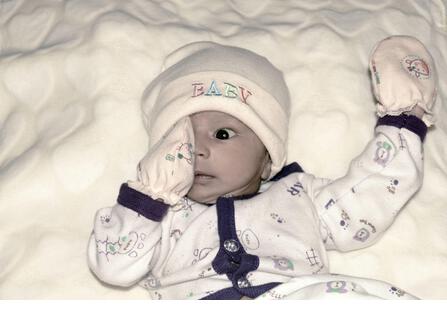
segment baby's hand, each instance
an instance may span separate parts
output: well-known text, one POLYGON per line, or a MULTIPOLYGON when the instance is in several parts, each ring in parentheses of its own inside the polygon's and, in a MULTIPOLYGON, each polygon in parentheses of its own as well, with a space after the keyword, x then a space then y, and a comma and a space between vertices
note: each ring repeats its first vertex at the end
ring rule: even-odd
POLYGON ((432 111, 436 96, 436 76, 434 63, 430 54, 421 42, 414 38, 407 36, 393 36, 385 39, 378 43, 371 56, 370 63, 370 68, 375 96, 378 101, 377 106, 379 116, 390 115, 398 115, 403 113, 412 114, 422 119, 429 126, 434 123, 435 117, 432 111))
POLYGON ((138 167, 137 181, 129 181, 128 186, 155 199, 161 200, 165 203, 172 205, 178 202, 181 197, 185 196, 191 187, 194 179, 194 155, 193 151, 194 137, 191 121, 188 117, 184 117, 176 123, 166 135, 149 150, 148 154, 141 160, 138 167))

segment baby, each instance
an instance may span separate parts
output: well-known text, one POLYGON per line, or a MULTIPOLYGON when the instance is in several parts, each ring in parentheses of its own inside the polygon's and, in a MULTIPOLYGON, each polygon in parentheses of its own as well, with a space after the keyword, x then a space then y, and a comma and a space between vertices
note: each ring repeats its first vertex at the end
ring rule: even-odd
POLYGON ((372 245, 392 223, 399 211, 421 186, 423 163, 422 145, 427 129, 434 121, 432 109, 436 94, 434 66, 430 55, 418 40, 404 36, 394 36, 381 41, 373 52, 370 64, 379 117, 374 137, 360 156, 353 160, 346 175, 334 181, 318 178, 304 172, 296 162, 286 165, 286 148, 289 112, 289 94, 282 73, 266 59, 248 50, 206 42, 193 43, 179 49, 167 58, 167 67, 148 87, 143 97, 144 120, 151 142, 148 154, 139 162, 136 180, 122 185, 116 206, 97 211, 88 249, 89 266, 99 279, 113 285, 130 286, 138 282, 148 290, 154 299, 317 298, 343 295, 347 297, 415 298, 397 288, 380 281, 330 274, 326 250, 349 251, 372 245))

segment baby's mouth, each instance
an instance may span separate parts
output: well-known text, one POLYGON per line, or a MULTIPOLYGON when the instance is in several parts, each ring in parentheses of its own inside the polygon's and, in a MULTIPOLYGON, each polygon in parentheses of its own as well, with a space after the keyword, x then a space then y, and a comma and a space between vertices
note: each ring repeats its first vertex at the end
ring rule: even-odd
POLYGON ((209 181, 215 177, 211 175, 208 175, 208 174, 198 171, 196 173, 195 171, 194 180, 196 182, 201 182, 205 183, 205 182, 209 181))

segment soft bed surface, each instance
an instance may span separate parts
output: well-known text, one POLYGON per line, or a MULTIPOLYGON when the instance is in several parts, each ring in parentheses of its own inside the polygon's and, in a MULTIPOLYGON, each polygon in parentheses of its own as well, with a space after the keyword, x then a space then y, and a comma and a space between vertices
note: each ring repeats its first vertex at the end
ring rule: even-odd
POLYGON ((403 34, 417 37, 428 47, 435 59, 439 77, 439 94, 436 106, 439 120, 434 128, 429 130, 425 144, 425 175, 423 187, 401 212, 395 223, 377 244, 369 248, 348 253, 330 252, 331 272, 387 281, 422 298, 447 298, 447 80, 447 22, 445 1, 408 1, 376 0, 312 1, 234 0, 222 1, 100 0, 22 1, 0 1, 0 299, 147 298, 147 294, 142 288, 118 289, 101 284, 89 271, 86 260, 86 247, 95 212, 98 208, 114 204, 120 184, 135 177, 136 164, 146 151, 148 139, 142 125, 139 101, 145 86, 160 72, 163 56, 188 42, 206 40, 245 47, 266 56, 284 72, 291 93, 292 111, 290 119, 289 160, 299 162, 306 171, 321 177, 335 178, 344 175, 352 158, 359 154, 372 136, 376 120, 375 107, 367 65, 370 53, 376 42, 388 36, 403 34))

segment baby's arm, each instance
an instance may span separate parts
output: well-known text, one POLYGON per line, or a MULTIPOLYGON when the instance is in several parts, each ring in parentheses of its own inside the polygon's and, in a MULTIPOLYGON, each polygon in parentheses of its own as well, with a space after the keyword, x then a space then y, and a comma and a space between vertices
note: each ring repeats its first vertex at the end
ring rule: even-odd
POLYGON ((149 197, 139 194, 141 203, 146 203, 146 214, 127 208, 129 199, 123 201, 119 200, 125 194, 133 193, 137 195, 136 191, 131 189, 126 185, 122 185, 118 202, 114 207, 101 209, 96 213, 93 232, 90 237, 88 248, 88 260, 90 269, 103 281, 112 285, 125 286, 131 286, 151 270, 150 262, 154 260, 155 250, 160 241, 162 228, 158 218, 165 214, 168 206, 153 200, 149 197))
POLYGON ((315 204, 320 220, 322 233, 326 241, 328 249, 335 249, 343 251, 352 250, 368 246, 374 243, 391 224, 399 211, 421 186, 423 174, 423 159, 421 141, 424 133, 418 135, 405 126, 406 122, 425 128, 423 122, 416 117, 403 115, 386 118, 391 122, 400 122, 405 125, 401 128, 393 125, 378 125, 375 130, 375 137, 367 146, 361 155, 352 161, 348 171, 345 176, 315 190, 315 204))
POLYGON ((394 57, 392 52, 385 52, 386 60, 380 60, 383 48, 380 44, 372 58, 380 57, 372 65, 371 70, 375 79, 375 93, 379 103, 379 119, 374 138, 359 157, 353 160, 346 175, 339 179, 329 183, 316 179, 314 183, 314 199, 320 222, 320 228, 328 248, 344 251, 352 250, 368 246, 376 242, 387 228, 391 225, 399 211, 421 186, 423 175, 423 165, 422 142, 426 133, 426 123, 430 124, 434 118, 431 110, 436 92, 434 74, 434 67, 429 55, 417 40, 407 37, 392 37, 384 41, 386 45, 393 41, 391 48, 396 49, 401 58, 394 57), (408 56, 415 60, 418 55, 422 55, 423 59, 419 58, 426 71, 425 75, 415 74, 413 69, 406 70, 401 65, 408 56), (394 77, 388 82, 390 76, 394 77))
POLYGON ((178 202, 180 198, 186 194, 192 184, 193 176, 192 161, 186 161, 193 158, 179 154, 178 147, 188 144, 191 152, 194 136, 189 118, 182 118, 162 140, 151 149, 147 156, 143 158, 138 167, 138 179, 122 185, 120 191, 117 203, 114 207, 101 209, 96 213, 93 232, 90 237, 88 248, 88 257, 89 267, 101 280, 110 284, 122 286, 130 286, 139 281, 144 275, 148 273, 156 262, 161 242, 162 230, 170 228, 169 219, 164 219, 170 206, 178 202))

